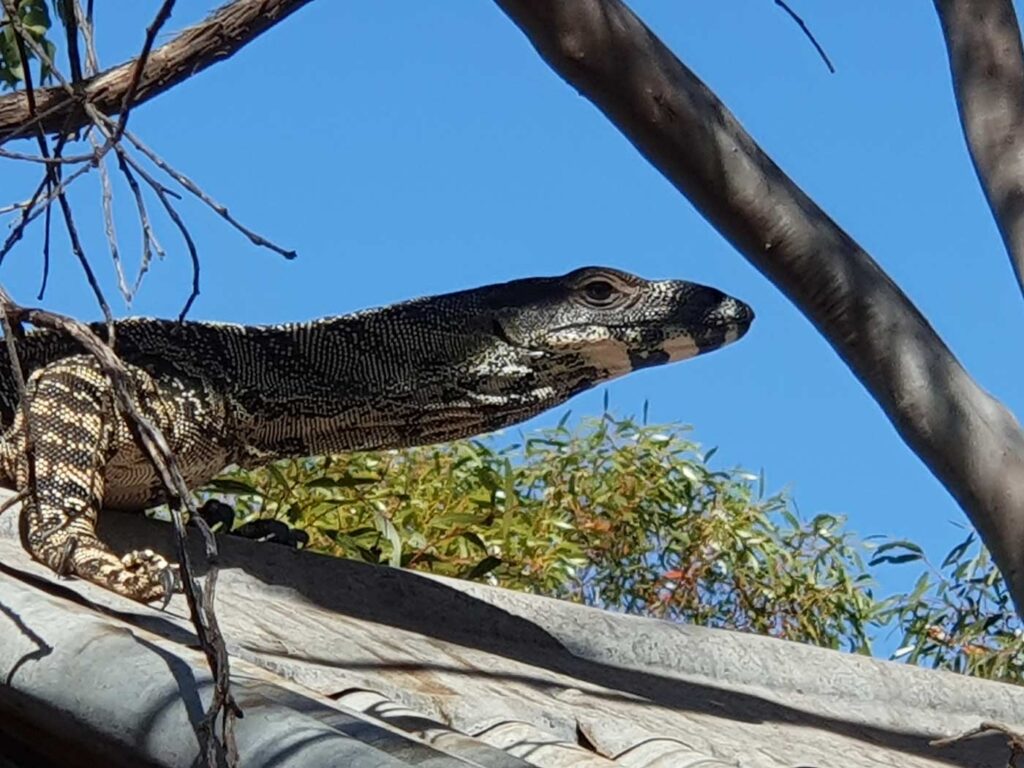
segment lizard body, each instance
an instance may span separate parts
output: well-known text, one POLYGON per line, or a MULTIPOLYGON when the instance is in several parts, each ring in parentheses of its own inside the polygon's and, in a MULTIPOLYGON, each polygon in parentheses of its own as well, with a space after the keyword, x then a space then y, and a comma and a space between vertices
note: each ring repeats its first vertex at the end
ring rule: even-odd
MULTIPOLYGON (((279 458, 428 444, 479 434, 522 421, 600 383, 637 369, 695 356, 740 338, 754 317, 748 306, 714 289, 681 281, 649 281, 615 270, 588 267, 557 278, 530 278, 303 323, 261 327, 137 318, 116 321, 116 351, 128 366, 139 408, 163 431, 191 488, 203 485, 228 465, 257 466, 279 458)), ((93 359, 64 335, 40 330, 18 341, 19 358, 27 377, 26 403, 20 403, 10 365, 0 365, 0 485, 20 490, 30 487, 26 442, 31 424, 36 492, 25 497, 21 537, 30 554, 59 572, 72 573, 144 602, 164 596, 166 562, 148 550, 117 557, 94 534, 100 506, 139 510, 162 502, 160 482, 115 406, 110 384, 93 359)))

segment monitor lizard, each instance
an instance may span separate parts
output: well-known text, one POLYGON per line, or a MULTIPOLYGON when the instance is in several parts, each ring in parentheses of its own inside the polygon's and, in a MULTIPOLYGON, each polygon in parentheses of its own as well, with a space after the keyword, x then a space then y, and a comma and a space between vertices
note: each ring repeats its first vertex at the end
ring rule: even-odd
MULTIPOLYGON (((191 489, 203 485, 228 466, 256 467, 281 458, 422 445, 475 435, 520 422, 602 382, 639 369, 692 357, 718 348, 743 336, 755 316, 749 307, 715 289, 684 281, 650 281, 610 268, 583 268, 560 277, 524 279, 302 323, 254 326, 132 317, 115 322, 115 350, 127 365, 140 409, 164 434, 191 489)), ((31 424, 36 484, 22 504, 21 538, 30 555, 59 572, 88 580, 143 603, 166 597, 168 562, 148 549, 117 556, 95 534, 100 507, 140 510, 162 503, 161 483, 115 405, 111 385, 94 358, 63 333, 34 330, 16 343, 27 379, 25 401, 21 404, 10 362, 0 363, 0 485, 20 491, 29 487, 26 422, 31 424)), ((105 337, 105 325, 94 324, 94 331, 105 337)))

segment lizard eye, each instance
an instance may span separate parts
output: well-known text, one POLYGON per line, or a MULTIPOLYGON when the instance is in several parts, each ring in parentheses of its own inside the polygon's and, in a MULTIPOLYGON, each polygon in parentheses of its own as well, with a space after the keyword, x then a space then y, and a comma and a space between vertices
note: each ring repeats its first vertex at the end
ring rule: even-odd
POLYGON ((613 284, 607 280, 603 279, 594 279, 580 287, 580 292, 587 303, 596 307, 607 307, 616 303, 622 298, 619 292, 613 284))

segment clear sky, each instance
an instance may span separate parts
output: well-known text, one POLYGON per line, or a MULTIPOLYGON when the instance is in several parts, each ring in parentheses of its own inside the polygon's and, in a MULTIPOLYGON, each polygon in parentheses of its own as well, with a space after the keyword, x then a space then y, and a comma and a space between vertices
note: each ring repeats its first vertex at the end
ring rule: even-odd
MULTIPOLYGON (((294 263, 252 246, 209 212, 188 201, 181 204, 203 256, 202 291, 191 317, 250 323, 298 320, 529 275, 558 274, 589 263, 615 266, 649 277, 679 277, 713 285, 754 305, 759 319, 742 343, 695 361, 641 372, 607 386, 613 409, 636 414, 648 398, 652 420, 690 423, 704 447, 719 446, 715 464, 765 471, 769 489, 789 488, 805 517, 824 511, 845 515, 856 532, 912 538, 938 559, 962 534, 963 515, 948 494, 901 441, 879 408, 803 316, 732 249, 588 102, 552 73, 495 5, 484 2, 320 2, 314 2, 241 52, 134 112, 129 126, 245 222, 301 255, 294 263)), ((901 2, 817 3, 793 0, 839 69, 831 76, 796 26, 769 0, 634 1, 636 11, 719 95, 773 158, 880 262, 926 315, 975 377, 1017 413, 1024 411, 1023 306, 962 142, 937 18, 930 3, 901 2)), ((188 255, 173 229, 161 221, 158 229, 169 256, 154 268, 133 307, 112 301, 116 313, 174 316, 188 293, 188 255)), ((112 65, 136 52, 157 2, 98 4, 102 64, 112 65)), ((98 312, 63 239, 57 238, 47 304, 92 319, 98 312)), ((75 200, 87 247, 113 297, 95 180, 79 186, 75 200)), ((30 236, 0 269, 0 278, 21 301, 31 302, 40 278, 39 239, 30 236)), ((119 188, 121 245, 129 265, 138 262, 138 235, 131 199, 119 188)), ((4 201, 28 197, 37 170, 3 163, 4 201)), ((161 40, 202 15, 213 4, 181 3, 161 40)), ((576 414, 599 414, 605 387, 574 399, 576 414)), ((879 572, 884 588, 906 586, 916 567, 879 572)), ((554 412, 525 427, 553 423, 554 412)))

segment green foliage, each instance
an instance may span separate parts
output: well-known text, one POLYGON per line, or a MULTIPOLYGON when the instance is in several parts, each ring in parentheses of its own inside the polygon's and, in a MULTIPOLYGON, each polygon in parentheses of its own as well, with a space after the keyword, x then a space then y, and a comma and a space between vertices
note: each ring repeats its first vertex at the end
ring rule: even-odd
MULTIPOLYGON (((7 2, 0 9, 0 84, 9 89, 18 88, 25 80, 25 67, 28 61, 40 59, 29 45, 23 42, 19 47, 17 26, 29 37, 40 46, 52 62, 56 53, 56 46, 46 37, 52 25, 47 0, 14 0, 12 4, 16 7, 18 24, 13 23, 7 11, 7 2)), ((39 61, 39 75, 32 80, 35 85, 43 84, 51 79, 52 73, 47 65, 39 61)))
POLYGON ((863 563, 839 518, 823 515, 802 522, 782 495, 762 499, 753 476, 737 471, 713 472, 679 426, 648 427, 606 415, 571 429, 565 423, 529 438, 521 445, 499 447, 493 439, 464 441, 442 446, 281 462, 261 470, 236 471, 212 484, 209 491, 234 495, 241 518, 274 517, 308 531, 313 548, 338 555, 467 578, 629 612, 743 630, 865 652, 869 649, 867 631, 876 609, 863 563))
POLYGON ((279 518, 310 533, 312 548, 337 555, 466 578, 637 614, 747 631, 867 653, 872 635, 887 629, 901 633, 903 645, 893 656, 913 663, 1011 682, 1024 683, 1024 634, 1003 582, 986 551, 970 535, 935 568, 911 541, 857 542, 843 527, 843 519, 825 514, 802 521, 785 495, 764 497, 761 479, 740 471, 714 471, 707 466, 713 452, 701 455, 679 425, 649 427, 607 415, 570 428, 566 420, 515 445, 502 446, 493 438, 422 448, 280 462, 261 470, 233 472, 213 482, 208 491, 233 496, 243 523, 258 517, 279 518), (876 601, 867 567, 915 567, 927 567, 911 592, 876 601), (860 555, 870 547, 873 555, 866 567, 860 555))
POLYGON ((890 598, 880 607, 879 620, 896 626, 902 634, 902 644, 893 656, 917 664, 1008 682, 1024 683, 1024 627, 1016 614, 1004 581, 992 561, 988 551, 977 542, 972 531, 962 542, 953 548, 938 568, 928 562, 920 548, 909 542, 892 542, 877 549, 871 564, 886 562, 922 562, 926 567, 911 592, 890 598))

